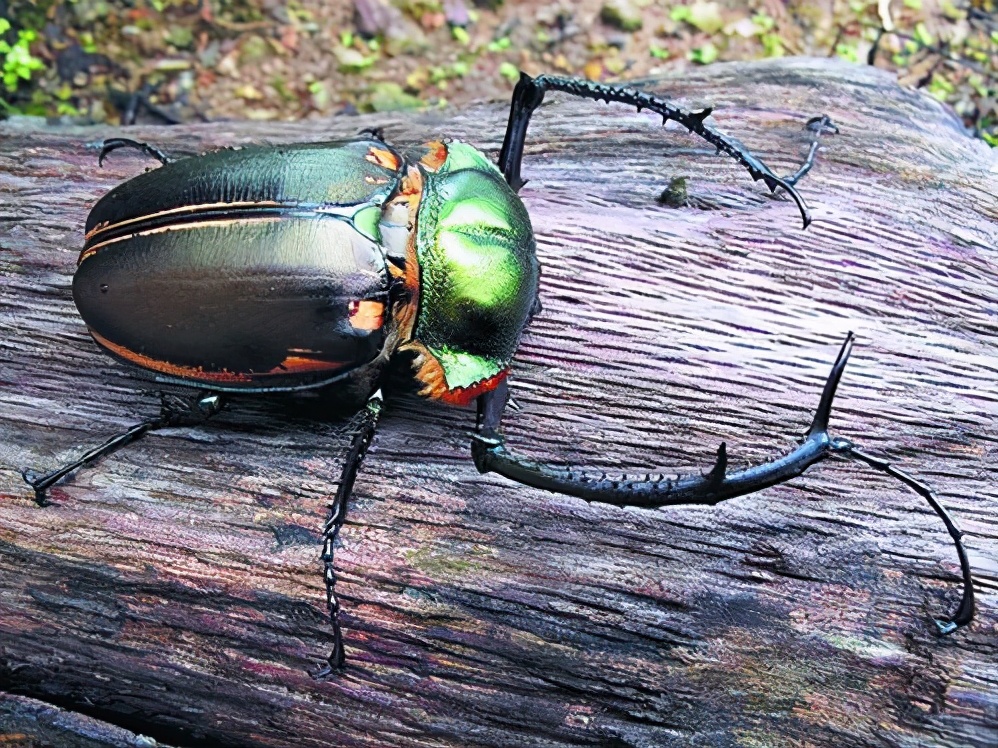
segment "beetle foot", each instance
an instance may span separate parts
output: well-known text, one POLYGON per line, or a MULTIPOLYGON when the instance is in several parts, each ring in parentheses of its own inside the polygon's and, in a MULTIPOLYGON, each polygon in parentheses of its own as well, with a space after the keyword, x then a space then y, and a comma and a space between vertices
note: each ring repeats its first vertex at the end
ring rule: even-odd
POLYGON ((475 432, 471 435, 473 460, 478 471, 483 474, 491 471, 491 460, 495 453, 504 449, 505 441, 499 433, 492 431, 475 432))
POLYGON ((955 631, 959 628, 959 624, 953 621, 947 620, 934 619, 934 622, 940 635, 947 635, 955 631))
POLYGON ((828 115, 819 115, 808 120, 804 127, 815 134, 839 134, 839 130, 838 126, 834 124, 828 115))
POLYGON ((141 142, 126 138, 111 138, 103 141, 98 159, 98 164, 102 167, 105 159, 109 153, 122 148, 134 148, 151 157, 157 160, 164 165, 168 164, 173 160, 162 151, 155 147, 141 142))
POLYGON ((195 425, 204 422, 221 411, 225 405, 225 400, 220 394, 208 391, 199 391, 193 396, 164 392, 160 392, 161 402, 161 419, 165 425, 175 426, 188 424, 195 425))
POLYGON ((34 491, 36 504, 41 507, 50 505, 47 495, 47 489, 51 484, 45 481, 49 474, 40 474, 31 469, 25 469, 21 471, 21 475, 24 480, 34 491))
POLYGON ((839 129, 826 114, 810 118, 805 125, 805 129, 814 133, 815 137, 811 144, 808 155, 799 169, 792 175, 785 177, 784 181, 791 186, 796 185, 798 181, 806 175, 813 166, 815 157, 820 144, 820 136, 826 134, 839 134, 839 129))

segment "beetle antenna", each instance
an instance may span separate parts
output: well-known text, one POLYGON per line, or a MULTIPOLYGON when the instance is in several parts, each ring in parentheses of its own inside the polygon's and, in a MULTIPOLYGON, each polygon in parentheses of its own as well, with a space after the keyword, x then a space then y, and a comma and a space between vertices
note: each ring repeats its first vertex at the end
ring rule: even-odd
POLYGON ((795 183, 810 170, 817 150, 818 137, 825 132, 838 132, 827 117, 814 118, 806 125, 816 136, 805 164, 792 176, 784 178, 778 176, 736 139, 720 132, 703 122, 713 111, 709 107, 696 112, 685 110, 663 98, 630 87, 610 85, 582 79, 543 75, 533 78, 521 72, 519 81, 514 90, 507 129, 499 157, 498 166, 515 192, 524 185, 520 172, 527 128, 532 114, 543 100, 546 90, 556 90, 578 97, 599 101, 624 103, 633 106, 639 111, 646 109, 658 113, 663 119, 663 124, 670 120, 675 121, 711 144, 746 168, 754 180, 763 180, 772 192, 781 187, 797 204, 805 228, 811 223, 811 217, 806 204, 795 189, 795 183), (812 123, 823 122, 816 130, 812 123))

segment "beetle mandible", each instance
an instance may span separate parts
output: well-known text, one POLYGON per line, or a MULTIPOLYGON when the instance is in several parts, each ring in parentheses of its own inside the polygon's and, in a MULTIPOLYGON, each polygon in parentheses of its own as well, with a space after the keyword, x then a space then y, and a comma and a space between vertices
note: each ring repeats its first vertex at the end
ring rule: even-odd
POLYGON ((944 522, 958 550, 963 580, 962 602, 952 617, 935 622, 944 635, 970 622, 974 614, 972 578, 960 531, 926 485, 827 431, 832 402, 853 344, 850 333, 836 359, 803 442, 787 455, 748 469, 729 472, 725 443, 707 474, 673 479, 615 479, 552 467, 518 456, 507 449, 499 425, 508 400, 507 374, 524 329, 538 310, 539 269, 529 215, 517 195, 528 121, 549 90, 646 109, 678 123, 731 157, 772 190, 782 189, 796 202, 806 229, 811 215, 794 186, 812 167, 822 131, 837 131, 826 117, 815 117, 806 125, 816 134, 807 157, 796 174, 780 178, 738 142, 704 123, 712 110, 686 111, 659 97, 630 88, 554 76, 519 77, 497 166, 467 143, 434 141, 402 153, 377 135, 347 141, 223 150, 174 161, 153 146, 121 138, 105 141, 99 161, 116 148, 135 147, 164 164, 116 187, 96 204, 87 219, 85 241, 73 282, 73 298, 94 340, 108 353, 149 373, 159 382, 191 388, 190 398, 164 394, 161 414, 112 438, 64 467, 44 475, 24 471, 41 504, 49 487, 73 471, 163 426, 209 418, 221 409, 226 393, 293 392, 321 388, 327 397, 360 405, 363 414, 326 521, 322 557, 334 641, 324 675, 343 667, 344 651, 335 590, 334 547, 359 467, 374 436, 382 404, 381 381, 389 358, 403 352, 412 356, 423 396, 461 406, 477 400, 478 415, 472 450, 476 466, 530 486, 615 505, 650 508, 681 504, 713 504, 787 481, 832 454, 851 457, 894 477, 925 498, 944 522))

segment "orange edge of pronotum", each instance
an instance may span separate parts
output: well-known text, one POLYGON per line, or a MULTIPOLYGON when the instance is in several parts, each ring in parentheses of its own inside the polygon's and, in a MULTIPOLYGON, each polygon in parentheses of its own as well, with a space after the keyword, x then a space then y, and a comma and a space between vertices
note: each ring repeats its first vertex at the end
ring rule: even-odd
POLYGON ((504 368, 494 375, 466 387, 449 387, 446 381, 446 376, 440 363, 422 343, 415 341, 403 347, 414 352, 418 355, 418 367, 414 377, 425 386, 418 392, 422 396, 442 401, 448 404, 464 407, 468 405, 479 396, 494 389, 508 376, 509 368, 504 368))
POLYGON ((464 407, 469 405, 482 394, 493 390, 509 375, 509 368, 505 368, 495 375, 465 388, 454 388, 447 391, 440 399, 444 402, 453 405, 464 407))
POLYGON ((429 151, 419 160, 421 164, 430 171, 436 172, 446 161, 448 154, 447 145, 440 141, 429 141, 424 145, 429 151))

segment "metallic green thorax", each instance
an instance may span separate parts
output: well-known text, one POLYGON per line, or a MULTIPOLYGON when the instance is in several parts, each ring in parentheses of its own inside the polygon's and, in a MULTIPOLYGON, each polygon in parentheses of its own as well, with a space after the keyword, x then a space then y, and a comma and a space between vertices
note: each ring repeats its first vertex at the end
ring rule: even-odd
POLYGON ((420 267, 420 304, 414 338, 423 344, 442 366, 449 389, 469 388, 499 374, 510 364, 536 298, 539 274, 534 237, 526 209, 495 166, 482 153, 463 143, 449 143, 447 159, 437 171, 424 173, 424 187, 418 215, 417 254, 420 267))

